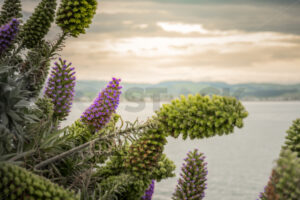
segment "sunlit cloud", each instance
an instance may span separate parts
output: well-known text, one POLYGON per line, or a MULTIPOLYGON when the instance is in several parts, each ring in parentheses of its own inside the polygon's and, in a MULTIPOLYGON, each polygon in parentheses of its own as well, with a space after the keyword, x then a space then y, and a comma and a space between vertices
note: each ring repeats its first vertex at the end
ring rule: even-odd
POLYGON ((159 22, 156 24, 164 30, 170 32, 176 32, 186 34, 190 33, 194 33, 207 34, 211 32, 206 29, 204 29, 202 24, 195 24, 197 25, 191 24, 174 23, 164 22, 159 22))
MULTIPOLYGON (((300 6, 291 6, 291 1, 280 2, 268 1, 263 2, 247 0, 239 1, 235 0, 225 1, 184 1, 174 0, 170 1, 150 0, 101 0, 93 22, 85 35, 81 35, 78 39, 69 39, 62 53, 63 57, 73 62, 76 67, 78 78, 92 80, 108 80, 113 76, 120 77, 128 82, 148 82, 155 83, 168 80, 217 81, 222 81, 230 83, 255 82, 269 82, 292 83, 299 82, 300 64, 300 6)), ((38 1, 31 0, 25 0, 24 8, 27 18, 38 1)), ((59 29, 53 29, 50 35, 54 37, 59 29)))
MULTIPOLYGON (((137 37, 123 38, 114 40, 108 39, 104 40, 96 35, 91 35, 93 39, 73 41, 67 48, 74 51, 89 53, 97 51, 103 51, 110 52, 126 56, 128 55, 132 55, 144 57, 149 57, 189 55, 209 51, 217 51, 222 53, 239 51, 248 46, 255 45, 256 47, 263 46, 275 46, 288 47, 297 45, 286 41, 294 39, 300 39, 300 37, 298 36, 276 33, 269 33, 265 32, 261 33, 254 33, 234 32, 233 34, 229 35, 222 34, 218 36, 192 37, 137 37)), ((211 31, 207 30, 208 34, 211 31)))
POLYGON ((65 50, 65 52, 73 52, 65 56, 72 57, 73 62, 82 65, 79 69, 79 78, 84 79, 95 79, 99 80, 106 79, 112 75, 120 77, 129 82, 150 82, 155 83, 160 81, 173 80, 212 81, 223 81, 231 83, 249 82, 254 80, 257 82, 271 82, 275 80, 280 83, 295 82, 299 82, 300 50, 300 44, 293 41, 300 41, 300 36, 288 34, 268 32, 263 32, 251 33, 239 31, 231 31, 231 34, 227 34, 186 37, 132 37, 116 39, 106 38, 100 35, 94 34, 87 35, 81 40, 72 41, 65 50), (91 71, 97 71, 100 73, 91 73, 91 71))
POLYGON ((148 24, 140 24, 136 26, 139 27, 137 28, 144 29, 148 27, 148 24))

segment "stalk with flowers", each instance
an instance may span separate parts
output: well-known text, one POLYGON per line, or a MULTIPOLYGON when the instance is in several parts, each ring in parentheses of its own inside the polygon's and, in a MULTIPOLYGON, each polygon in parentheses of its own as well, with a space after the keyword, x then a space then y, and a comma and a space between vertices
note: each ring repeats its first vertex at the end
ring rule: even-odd
POLYGON ((0 47, 1 47, 0 51, 0 55, 7 50, 10 46, 12 42, 15 38, 18 32, 19 21, 17 19, 13 18, 10 22, 7 23, 2 26, 1 25, 0 32, 0 47))
POLYGON ((208 164, 204 161, 205 157, 203 154, 198 152, 198 149, 195 149, 192 153, 191 151, 187 154, 187 158, 184 159, 185 161, 182 168, 181 178, 178 181, 178 185, 177 185, 175 193, 173 195, 173 199, 175 200, 188 199, 194 200, 199 199, 203 199, 205 195, 206 183, 207 169, 206 165, 208 164))
POLYGON ((69 114, 74 97, 75 84, 76 84, 75 80, 76 80, 75 74, 74 67, 71 67, 71 63, 67 64, 65 59, 64 62, 60 57, 59 59, 59 63, 55 62, 55 67, 53 67, 53 70, 48 80, 47 87, 46 87, 44 96, 47 98, 51 99, 54 106, 54 110, 53 117, 58 120, 61 121, 61 120, 65 120, 68 115, 69 114))
MULTIPOLYGON (((0 31, 0 105, 0 178, 0 199, 55 199, 110 200, 115 199, 132 200, 151 199, 154 189, 154 183, 174 176, 175 165, 164 153, 164 146, 167 142, 167 137, 198 139, 233 133, 235 127, 241 128, 247 113, 241 103, 232 97, 205 97, 198 94, 174 100, 157 111, 154 116, 144 122, 124 122, 117 111, 122 91, 121 79, 113 78, 92 103, 72 125, 62 128, 60 123, 66 119, 71 110, 74 98, 76 79, 75 66, 58 56, 66 40, 71 37, 78 37, 85 32, 91 23, 97 7, 97 0, 62 0, 56 13, 57 0, 41 0, 31 17, 26 22, 22 22, 21 4, 20 0, 4 0, 0 17, 1 26, 0 31), (45 37, 54 21, 62 30, 55 41, 48 41, 45 37)), ((172 199, 203 199, 206 186, 206 165, 203 154, 195 151, 189 154, 172 199)))

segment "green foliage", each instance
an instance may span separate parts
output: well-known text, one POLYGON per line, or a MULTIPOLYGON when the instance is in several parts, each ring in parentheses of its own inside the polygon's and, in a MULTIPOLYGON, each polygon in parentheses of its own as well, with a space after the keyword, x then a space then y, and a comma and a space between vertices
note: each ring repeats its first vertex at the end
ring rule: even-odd
POLYGON ((32 48, 36 46, 41 43, 41 42, 48 32, 51 26, 51 24, 54 20, 56 5, 57 5, 56 0, 42 0, 39 4, 35 9, 33 14, 32 15, 26 22, 23 27, 23 29, 21 33, 20 31, 20 36, 23 41, 23 44, 28 48, 32 48))
POLYGON ((293 124, 287 132, 287 134, 285 144, 284 149, 290 149, 292 151, 297 153, 299 158, 300 158, 300 119, 298 119, 294 121, 293 124))
POLYGON ((127 144, 120 149, 116 151, 110 156, 110 160, 103 166, 97 168, 96 173, 93 174, 92 181, 97 185, 96 192, 96 197, 100 199, 109 199, 109 198, 121 200, 140 200, 145 191, 150 183, 150 179, 147 179, 147 177, 137 177, 130 173, 126 173, 126 169, 124 167, 124 160, 128 153, 128 149, 127 144), (126 181, 121 183, 121 181, 126 179, 126 181))
POLYGON ((124 160, 126 157, 128 153, 128 148, 125 144, 121 149, 115 150, 111 155, 108 161, 102 166, 97 166, 96 171, 93 175, 93 179, 98 183, 99 183, 103 180, 106 179, 111 176, 117 176, 123 173, 124 173, 124 160))
POLYGON ((109 183, 111 184, 111 181, 116 182, 123 173, 126 172, 133 178, 133 182, 128 182, 125 192, 119 193, 117 195, 118 199, 123 200, 131 199, 132 200, 140 200, 143 195, 145 191, 149 186, 152 179, 156 179, 160 180, 164 178, 172 177, 174 174, 173 172, 175 168, 174 164, 163 155, 162 156, 163 147, 166 143, 166 137, 161 128, 157 125, 153 125, 153 126, 146 128, 140 138, 134 141, 130 146, 126 147, 118 153, 113 156, 106 166, 98 170, 98 177, 107 177, 103 182, 102 180, 100 186, 103 187, 109 183))
POLYGON ((129 174, 122 173, 119 175, 113 176, 110 176, 103 180, 101 182, 98 186, 100 193, 99 199, 105 199, 109 200, 113 199, 122 200, 140 200, 144 193, 144 192, 149 186, 151 182, 150 180, 135 177, 129 174))
POLYGON ((299 200, 300 194, 300 158, 297 157, 297 153, 289 150, 283 150, 280 155, 280 157, 277 162, 277 166, 275 168, 265 192, 259 197, 263 200, 299 200))
POLYGON ((13 135, 8 128, 7 128, 1 124, 0 125, 0 139, 1 137, 0 144, 0 158, 7 153, 12 151, 14 147, 13 142, 14 140, 13 135))
POLYGON ((164 105, 157 113, 158 119, 162 124, 165 131, 172 136, 176 138, 181 134, 184 139, 206 138, 214 136, 228 134, 233 132, 235 126, 240 128, 243 127, 243 119, 248 115, 241 103, 234 98, 230 97, 226 97, 214 96, 211 98, 207 96, 204 97, 198 94, 194 96, 190 95, 186 99, 183 95, 180 99, 173 100, 171 104, 164 105))
POLYGON ((110 176, 106 179, 101 182, 98 186, 98 190, 96 191, 97 197, 99 194, 99 199, 104 200, 119 200, 121 196, 122 199, 122 194, 127 192, 129 187, 133 184, 135 183, 136 179, 132 176, 128 174, 123 174, 125 173, 115 176, 110 176))
POLYGON ((45 115, 49 116, 46 118, 51 119, 51 117, 52 117, 54 113, 53 108, 53 102, 52 104, 51 99, 47 98, 40 98, 36 101, 36 105, 39 109, 35 114, 38 118, 43 119, 45 115))
POLYGON ((23 88, 31 92, 31 97, 38 97, 45 83, 49 71, 51 52, 50 45, 42 42, 39 46, 37 46, 33 49, 29 50, 29 51, 26 58, 22 63, 19 69, 23 76, 24 83, 25 83, 23 88))
POLYGON ((57 25, 61 27, 63 31, 70 34, 71 36, 76 37, 80 34, 85 33, 85 29, 88 28, 92 21, 93 16, 96 14, 97 5, 97 1, 95 0, 62 0, 62 2, 58 11, 58 12, 56 20, 57 25))
POLYGON ((137 177, 145 176, 151 174, 152 170, 157 166, 163 151, 164 147, 166 143, 166 137, 163 131, 160 127, 156 126, 145 131, 145 134, 132 144, 129 149, 128 154, 124 162, 124 166, 137 177))
MULTIPOLYGON (((82 144, 98 137, 100 136, 98 135, 107 135, 112 132, 115 131, 118 121, 119 123, 120 115, 116 114, 113 114, 109 123, 107 124, 106 124, 105 128, 96 132, 95 131, 95 130, 88 125, 83 123, 81 120, 77 120, 69 127, 68 128, 65 133, 68 137, 76 140, 77 144, 78 145, 82 144)), ((103 145, 102 149, 104 147, 103 145)))
POLYGON ((7 23, 13 18, 22 18, 21 8, 21 4, 20 0, 5 0, 0 13, 0 26, 7 23))
POLYGON ((94 137, 94 135, 92 131, 88 126, 84 124, 79 120, 77 120, 67 129, 68 133, 67 133, 70 138, 74 138, 79 143, 77 144, 82 144, 88 141, 92 138, 94 137))
POLYGON ((151 174, 149 178, 155 180, 159 182, 162 180, 176 176, 175 175, 174 170, 175 172, 176 167, 173 161, 168 158, 166 158, 168 157, 164 154, 163 153, 159 161, 158 162, 157 167, 153 169, 151 174))
MULTIPOLYGON (((69 127, 68 128, 65 133, 68 138, 73 141, 75 146, 78 146, 85 143, 90 141, 102 135, 102 136, 106 134, 105 132, 99 132, 95 133, 93 129, 92 129, 87 125, 83 123, 79 120, 77 120, 69 127)), ((95 154, 87 155, 82 158, 81 155, 73 155, 69 158, 67 160, 69 161, 65 164, 68 164, 73 163, 74 167, 75 165, 82 166, 87 165, 92 163, 99 164, 103 163, 107 160, 108 156, 109 155, 100 155, 96 153, 95 154), (82 162, 84 159, 85 163, 82 162)), ((95 144, 93 144, 93 152, 102 151, 107 151, 111 146, 113 138, 110 139, 101 141, 95 144)), ((107 125, 107 129, 111 128, 111 127, 115 126, 114 121, 115 123, 117 122, 113 120, 108 124, 107 125)), ((67 172, 69 173, 73 171, 72 169, 68 169, 67 172)), ((67 167, 67 165, 63 166, 65 167, 61 166, 61 168, 67 167)))
POLYGON ((10 75, 10 67, 2 66, 0 64, 0 69, 4 70, 0 74, 0 115, 1 129, 2 135, 0 142, 0 150, 3 154, 8 153, 13 150, 21 151, 26 137, 24 133, 23 127, 28 123, 32 122, 32 117, 26 114, 30 103, 26 100, 29 95, 27 91, 22 89, 22 81, 15 78, 10 75))
POLYGON ((116 196, 120 199, 125 200, 140 200, 143 195, 145 191, 149 186, 152 179, 159 181, 171 177, 175 176, 174 172, 175 166, 173 162, 167 158, 165 154, 161 156, 156 167, 151 170, 153 172, 148 174, 148 176, 135 176, 130 172, 125 174, 126 170, 124 167, 124 159, 126 159, 128 155, 129 145, 128 147, 124 147, 120 150, 116 151, 110 158, 106 165, 101 167, 98 167, 93 179, 97 183, 99 183, 99 188, 103 190, 100 196, 101 200, 106 190, 110 191, 109 194, 116 196), (117 182, 125 176, 129 177, 125 183, 117 182), (114 195, 112 188, 117 188, 122 185, 121 190, 116 190, 114 195), (125 188, 125 190, 122 189, 125 188))
POLYGON ((0 163, 0 175, 1 179, 0 188, 0 197, 4 198, 8 200, 68 200, 72 200, 79 199, 74 193, 70 192, 42 177, 33 174, 29 172, 25 169, 11 164, 5 163, 0 163))
POLYGON ((131 183, 129 181, 129 184, 125 191, 123 192, 118 195, 118 200, 140 200, 142 196, 143 196, 145 192, 148 188, 151 183, 151 180, 146 179, 142 179, 142 177, 138 178, 135 177, 131 183))
MULTIPOLYGON (((92 169, 97 167, 97 165, 102 164, 106 161, 111 154, 109 154, 115 138, 107 136, 114 130, 119 118, 119 115, 113 115, 112 120, 108 123, 104 129, 95 133, 93 129, 86 125, 79 120, 75 121, 70 127, 66 127, 62 134, 53 135, 44 139, 46 144, 51 146, 42 148, 42 155, 49 157, 63 153, 100 137, 104 138, 97 142, 91 143, 89 148, 84 148, 78 153, 74 153, 56 162, 55 165, 49 165, 45 166, 42 175, 61 185, 71 185, 71 188, 77 191, 82 191, 82 195, 92 195, 94 189, 97 189, 96 183, 89 180, 93 173, 92 169), (58 180, 57 177, 61 177, 58 180)), ((97 180, 96 176, 93 180, 97 180)))
POLYGON ((32 123, 27 125, 25 129, 26 134, 27 136, 27 140, 31 141, 34 140, 38 141, 42 138, 48 137, 47 136, 47 134, 51 134, 53 130, 54 124, 52 121, 53 115, 53 105, 51 101, 51 99, 45 98, 40 98, 35 102, 36 106, 36 107, 29 111, 28 115, 29 114, 37 119, 32 123))

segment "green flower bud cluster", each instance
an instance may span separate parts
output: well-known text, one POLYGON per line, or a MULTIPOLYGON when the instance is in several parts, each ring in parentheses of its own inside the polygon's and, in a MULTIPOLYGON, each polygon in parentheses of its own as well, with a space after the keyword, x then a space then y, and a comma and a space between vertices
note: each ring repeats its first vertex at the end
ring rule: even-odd
POLYGON ((300 158, 297 157, 297 153, 289 150, 283 150, 278 161, 273 174, 270 181, 263 194, 260 195, 260 200, 299 200, 300 194, 300 158), (273 193, 274 194, 270 195, 269 189, 273 189, 273 193), (275 195, 275 199, 273 198, 275 195))
POLYGON ((202 96, 198 94, 194 96, 190 95, 187 98, 181 95, 181 99, 173 100, 171 104, 165 104, 157 113, 158 120, 162 123, 164 129, 167 133, 176 138, 181 134, 184 140, 188 138, 192 139, 199 138, 206 138, 218 135, 222 135, 232 133, 236 125, 239 128, 243 127, 243 119, 248 116, 248 114, 243 106, 239 101, 232 97, 213 96, 211 99, 209 96, 202 96))
POLYGON ((164 179, 170 178, 175 176, 175 174, 174 172, 176 168, 176 166, 172 160, 168 159, 166 155, 164 154, 163 153, 158 163, 157 168, 156 166, 152 172, 150 179, 153 179, 159 182, 164 179))
POLYGON ((0 14, 0 26, 5 24, 12 20, 14 18, 18 19, 21 18, 22 18, 21 9, 21 4, 20 0, 5 0, 2 7, 0 14))
POLYGON ((122 173, 118 175, 115 175, 117 176, 112 175, 101 181, 100 185, 99 183, 99 188, 101 188, 101 190, 99 190, 100 194, 100 198, 96 198, 98 199, 105 200, 111 200, 115 199, 120 200, 141 200, 143 193, 147 188, 149 184, 147 184, 142 180, 140 180, 131 175, 122 173))
POLYGON ((41 42, 48 32, 51 26, 51 24, 54 20, 56 5, 57 5, 56 0, 42 0, 39 4, 35 9, 33 14, 32 15, 27 21, 24 26, 22 31, 20 34, 20 38, 24 39, 23 40, 23 44, 28 48, 32 48, 36 46, 41 42))
POLYGON ((5 163, 0 163, 0 177, 1 181, 0 186, 0 198, 8 200, 77 200, 78 198, 73 193, 68 191, 57 185, 42 177, 33 174, 29 172, 25 169, 11 164, 5 163))
POLYGON ((94 129, 88 125, 84 123, 80 120, 76 120, 72 125, 68 127, 66 134, 71 138, 75 139, 79 142, 78 145, 82 144, 91 140, 95 138, 99 137, 99 135, 105 135, 115 131, 115 129, 120 118, 120 115, 116 114, 113 114, 110 121, 106 124, 105 129, 103 129, 95 133, 94 129))
POLYGON ((57 17, 56 20, 57 25, 61 27, 63 31, 70 34, 71 36, 76 37, 81 33, 85 33, 85 29, 88 28, 92 21, 93 16, 96 14, 97 5, 97 1, 95 0, 62 0, 62 2, 58 11, 57 17))
POLYGON ((93 133, 89 127, 81 122, 80 120, 76 120, 67 130, 67 133, 69 137, 77 140, 78 142, 77 146, 78 145, 82 144, 88 141, 93 137, 93 133))
MULTIPOLYGON (((133 173, 127 173, 128 177, 126 181, 127 185, 123 185, 124 187, 124 191, 115 193, 119 200, 140 200, 146 189, 148 188, 151 181, 153 179, 157 180, 158 182, 166 178, 175 176, 174 172, 175 166, 173 162, 167 158, 165 154, 162 154, 156 166, 152 171, 150 176, 136 176, 130 175, 133 173)), ((120 183, 119 179, 123 176, 126 169, 124 169, 124 161, 128 156, 129 146, 125 145, 121 151, 116 151, 114 155, 110 157, 110 160, 106 162, 106 165, 99 167, 93 177, 99 177, 100 186, 103 192, 108 191, 113 188, 120 183)))
POLYGON ((145 179, 145 177, 140 177, 134 176, 130 173, 123 173, 127 170, 124 169, 124 160, 128 154, 129 145, 122 146, 122 150, 114 152, 114 153, 106 163, 105 165, 98 167, 93 177, 97 179, 98 185, 101 191, 95 191, 100 193, 100 199, 107 200, 113 199, 124 200, 140 200, 145 191, 148 187, 150 183, 151 179, 145 179))
POLYGON ((299 158, 300 158, 300 119, 298 119, 294 121, 293 124, 287 132, 288 135, 286 137, 285 146, 283 147, 284 149, 287 148, 291 150, 292 151, 297 153, 299 158))
POLYGON ((151 174, 152 170, 157 166, 162 154, 164 146, 166 143, 166 137, 163 133, 162 129, 159 127, 154 128, 150 128, 146 130, 145 135, 142 136, 131 145, 129 149, 128 154, 124 162, 124 166, 136 176, 140 177, 151 174))
POLYGON ((53 116, 54 111, 53 110, 54 105, 53 104, 51 99, 47 98, 40 98, 36 101, 35 105, 36 104, 39 110, 34 113, 38 118, 43 119, 45 115, 49 116, 53 116))

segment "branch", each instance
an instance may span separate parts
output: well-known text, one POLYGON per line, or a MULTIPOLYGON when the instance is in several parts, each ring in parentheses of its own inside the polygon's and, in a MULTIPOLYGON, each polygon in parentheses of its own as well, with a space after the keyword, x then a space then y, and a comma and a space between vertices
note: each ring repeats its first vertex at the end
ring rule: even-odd
POLYGON ((52 47, 49 53, 49 57, 55 56, 53 54, 56 52, 54 51, 60 50, 61 46, 64 42, 68 35, 66 32, 63 32, 61 36, 60 36, 56 42, 52 47))
POLYGON ((41 168, 47 165, 63 158, 70 155, 83 149, 89 146, 94 143, 103 139, 103 137, 100 137, 93 140, 83 144, 79 146, 62 153, 58 155, 41 162, 42 163, 37 164, 34 168, 34 170, 41 168))
POLYGON ((55 162, 64 158, 65 157, 82 150, 86 148, 94 143, 99 142, 97 141, 113 138, 116 134, 120 135, 123 135, 127 133, 129 133, 133 131, 137 131, 145 128, 149 126, 150 124, 148 123, 146 123, 142 125, 134 128, 128 128, 124 130, 121 130, 115 133, 115 134, 111 134, 107 136, 103 136, 95 139, 91 141, 85 143, 81 145, 67 151, 41 162, 34 167, 34 170, 36 170, 45 166, 51 163, 55 162))
POLYGON ((24 157, 29 156, 35 153, 37 151, 35 150, 30 150, 25 152, 24 152, 15 156, 8 160, 10 162, 12 162, 24 157))

